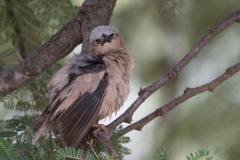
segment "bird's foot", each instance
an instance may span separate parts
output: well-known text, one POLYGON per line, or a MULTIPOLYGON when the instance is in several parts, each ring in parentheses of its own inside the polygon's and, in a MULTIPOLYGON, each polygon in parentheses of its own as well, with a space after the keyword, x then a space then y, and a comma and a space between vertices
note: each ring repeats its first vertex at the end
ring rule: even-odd
POLYGON ((104 132, 108 133, 108 130, 106 126, 102 124, 93 124, 92 127, 94 130, 95 131, 103 130, 104 132))
POLYGON ((100 138, 101 140, 105 141, 109 141, 110 139, 110 135, 108 130, 105 125, 101 124, 93 124, 92 127, 93 131, 92 132, 94 137, 100 138))

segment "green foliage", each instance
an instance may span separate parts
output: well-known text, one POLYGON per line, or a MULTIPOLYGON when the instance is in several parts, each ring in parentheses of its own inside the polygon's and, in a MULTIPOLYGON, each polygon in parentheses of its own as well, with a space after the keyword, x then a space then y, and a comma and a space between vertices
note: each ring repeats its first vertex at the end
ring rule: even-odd
POLYGON ((17 158, 15 149, 11 146, 11 144, 7 142, 7 141, 0 137, 0 156, 1 160, 15 160, 17 158))
POLYGON ((52 151, 57 150, 58 146, 55 142, 51 137, 52 136, 45 136, 39 141, 38 145, 32 145, 32 135, 33 135, 32 131, 29 126, 30 122, 32 118, 31 116, 15 116, 11 119, 7 120, 0 120, 0 138, 2 138, 6 139, 9 143, 14 144, 11 146, 15 149, 16 155, 20 158, 18 159, 29 160, 33 160, 37 159, 41 160, 48 159, 55 159, 56 154, 52 151))
POLYGON ((185 157, 188 159, 186 160, 211 160, 214 158, 210 155, 210 151, 206 149, 202 148, 203 149, 200 149, 196 152, 194 153, 196 154, 190 153, 190 156, 189 156, 185 157))
POLYGON ((6 96, 1 99, 0 98, 0 102, 1 102, 3 107, 7 109, 13 109, 16 103, 16 101, 20 101, 19 100, 18 96, 13 93, 14 94, 8 95, 6 96))
POLYGON ((126 144, 130 142, 131 141, 130 137, 124 136, 120 136, 119 134, 120 132, 123 128, 123 126, 121 125, 115 129, 111 134, 111 139, 114 149, 116 152, 117 159, 123 159, 124 155, 128 155, 131 154, 131 150, 123 145, 126 144))
MULTIPOLYGON (((22 132, 26 130, 27 126, 26 127, 26 122, 28 122, 29 118, 30 117, 24 116, 15 116, 11 119, 7 120, 0 120, 0 137, 2 137, 10 139, 16 136, 18 136, 18 132, 22 132)), ((14 140, 16 139, 12 139, 12 141, 14 140)))
MULTIPOLYGON (((70 158, 80 159, 82 156, 82 150, 76 150, 67 147, 59 149, 59 144, 56 143, 56 139, 52 138, 51 134, 43 136, 37 145, 32 145, 31 142, 33 133, 29 125, 32 119, 32 115, 25 115, 23 116, 15 116, 11 119, 7 120, 0 120, 0 137, 4 138, 10 143, 15 144, 12 146, 15 150, 17 156, 21 159, 27 160, 38 159, 62 159, 67 157, 70 158)), ((98 141, 89 143, 90 149, 86 159, 113 159, 117 157, 117 159, 123 159, 124 155, 130 154, 130 150, 122 145, 130 142, 130 138, 125 136, 121 137, 119 136, 119 132, 122 128, 122 125, 112 132, 111 139, 115 151, 114 155, 110 155, 104 150, 102 142, 98 141)))
POLYGON ((57 32, 60 28, 76 14, 77 8, 71 5, 69 0, 65 1, 53 0, 50 1, 46 0, 26 0, 22 1, 14 0, 6 0, 0 4, 0 20, 1 18, 0 27, 0 64, 5 66, 9 66, 24 58, 30 54, 34 51, 45 41, 53 34, 57 32), (8 60, 11 59, 11 61, 8 60))
POLYGON ((180 12, 181 12, 181 11, 183 8, 185 4, 186 3, 182 0, 162 0, 162 4, 163 8, 162 11, 164 12, 168 12, 173 14, 174 15, 175 15, 180 12))
MULTIPOLYGON (((202 149, 204 148, 200 149, 196 152, 194 153, 196 154, 190 153, 190 155, 185 157, 188 159, 186 160, 213 160, 213 156, 210 155, 210 151, 206 149, 202 149)), ((167 152, 165 148, 161 149, 158 149, 155 155, 156 159, 157 160, 166 160, 168 159, 167 152)))
POLYGON ((19 92, 17 91, 16 91, 11 94, 6 96, 1 99, 0 100, 1 103, 0 104, 2 103, 2 106, 6 109, 12 110, 15 109, 13 110, 23 111, 25 112, 33 108, 30 107, 33 106, 33 101, 29 100, 30 99, 26 100, 25 101, 22 97, 22 94, 26 94, 24 91, 25 90, 19 90, 19 92), (21 92, 22 91, 22 93, 21 92))
POLYGON ((161 149, 158 149, 155 155, 157 160, 167 160, 167 152, 165 148, 161 149))
POLYGON ((111 140, 115 153, 114 152, 114 157, 115 159, 119 159, 119 160, 124 158, 125 155, 127 155, 131 154, 131 150, 123 145, 126 144, 130 142, 131 141, 130 137, 124 136, 120 136, 120 132, 123 128, 123 126, 121 125, 115 129, 111 134, 111 140))
POLYGON ((104 146, 103 142, 98 140, 94 141, 93 140, 90 136, 88 143, 89 151, 94 154, 97 159, 106 159, 108 160, 113 159, 117 159, 119 160, 124 159, 124 156, 129 154, 131 153, 130 149, 129 149, 123 145, 130 142, 130 138, 126 136, 119 136, 120 130, 124 127, 120 126, 113 131, 112 130, 110 141, 111 139, 111 147, 112 147, 114 151, 111 156, 109 154, 104 146))
MULTIPOLYGON (((63 147, 65 148, 61 148, 56 151, 57 155, 57 160, 62 160, 66 158, 70 158, 78 160, 82 160, 83 156, 83 150, 73 148, 67 147, 63 147)), ((89 153, 86 156, 86 160, 96 160, 95 156, 93 154, 89 153)))

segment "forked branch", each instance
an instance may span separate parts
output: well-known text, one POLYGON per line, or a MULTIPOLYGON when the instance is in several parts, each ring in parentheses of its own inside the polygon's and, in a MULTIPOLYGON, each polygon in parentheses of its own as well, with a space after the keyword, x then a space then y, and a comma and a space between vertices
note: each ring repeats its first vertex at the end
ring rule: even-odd
MULTIPOLYGON (((140 90, 139 95, 139 96, 133 103, 124 113, 106 127, 111 131, 119 125, 124 122, 129 123, 131 123, 133 114, 146 99, 153 94, 153 93, 164 85, 171 80, 175 80, 184 68, 193 58, 197 56, 200 52, 215 36, 235 22, 239 22, 240 18, 240 10, 239 10, 232 15, 225 19, 224 21, 217 25, 208 29, 207 34, 188 52, 177 64, 158 80, 149 86, 145 88, 140 90)), ((140 120, 142 122, 137 122, 131 125, 127 128, 123 129, 122 134, 123 135, 128 132, 132 129, 139 129, 139 130, 147 123, 152 120, 154 113, 158 116, 167 112, 173 108, 169 107, 164 107, 160 109, 145 117, 144 119, 140 120)), ((181 102, 175 101, 176 99, 172 101, 170 106, 175 107, 181 102), (177 103, 173 105, 172 103, 177 103)), ((188 90, 187 94, 181 95, 184 96, 191 94, 189 93, 193 94, 192 88, 188 90)), ((184 98, 180 100, 186 100, 184 98)), ((239 64, 236 65, 239 67, 239 64)), ((218 83, 217 86, 219 85, 218 83)), ((195 90, 197 89, 196 87, 195 90)))
POLYGON ((238 72, 239 72, 240 68, 240 62, 233 66, 228 68, 224 73, 217 78, 210 82, 204 85, 194 88, 186 88, 183 94, 176 98, 171 101, 163 106, 157 109, 153 112, 146 116, 140 120, 122 129, 120 133, 121 136, 124 135, 130 131, 135 130, 140 130, 148 123, 157 117, 165 115, 165 114, 176 107, 180 104, 192 97, 207 91, 211 92, 217 87, 229 78, 231 77, 238 72))

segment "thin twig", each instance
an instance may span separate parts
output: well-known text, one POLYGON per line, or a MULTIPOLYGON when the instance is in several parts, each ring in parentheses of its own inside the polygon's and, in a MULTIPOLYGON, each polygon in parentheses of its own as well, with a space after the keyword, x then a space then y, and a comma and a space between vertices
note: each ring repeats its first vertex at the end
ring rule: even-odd
POLYGON ((97 160, 101 160, 100 159, 98 155, 95 151, 92 145, 93 143, 93 141, 89 142, 88 145, 89 145, 92 152, 95 156, 97 159, 97 160))
POLYGON ((197 56, 197 55, 215 36, 228 27, 233 23, 239 20, 240 18, 240 10, 234 13, 234 14, 227 18, 221 23, 220 24, 213 27, 209 28, 206 35, 182 58, 169 72, 164 75, 158 80, 149 86, 145 88, 140 90, 139 95, 139 96, 135 101, 124 113, 111 123, 107 126, 108 130, 111 131, 119 125, 124 122, 129 123, 131 123, 133 114, 146 99, 153 93, 161 87, 171 80, 172 80, 176 79, 179 74, 183 69, 193 58, 197 56))
POLYGON ((140 130, 148 123, 152 120, 159 116, 163 116, 164 115, 168 112, 173 109, 180 104, 185 101, 192 97, 207 91, 211 92, 222 83, 235 74, 240 70, 240 62, 233 66, 228 68, 224 73, 217 78, 210 82, 204 85, 194 88, 186 88, 183 94, 161 107, 156 110, 143 118, 140 120, 124 128, 120 131, 120 136, 124 135, 130 131, 134 130, 140 130))

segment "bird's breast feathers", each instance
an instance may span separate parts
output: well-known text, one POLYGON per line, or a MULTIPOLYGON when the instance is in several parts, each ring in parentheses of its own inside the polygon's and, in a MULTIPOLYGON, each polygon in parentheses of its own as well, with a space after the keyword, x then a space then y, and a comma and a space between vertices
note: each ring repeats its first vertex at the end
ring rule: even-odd
POLYGON ((128 96, 130 91, 129 78, 131 72, 134 65, 131 57, 127 54, 123 53, 121 53, 117 54, 109 55, 103 58, 104 61, 107 67, 106 71, 108 74, 108 81, 109 85, 106 89, 106 94, 105 96, 100 110, 97 119, 102 119, 108 116, 112 117, 111 116, 112 112, 117 112, 123 104, 125 100, 126 100, 128 96))

